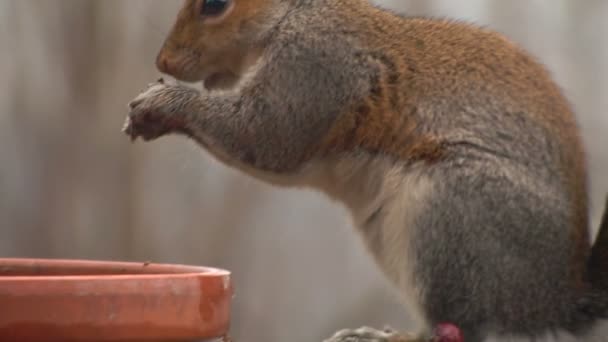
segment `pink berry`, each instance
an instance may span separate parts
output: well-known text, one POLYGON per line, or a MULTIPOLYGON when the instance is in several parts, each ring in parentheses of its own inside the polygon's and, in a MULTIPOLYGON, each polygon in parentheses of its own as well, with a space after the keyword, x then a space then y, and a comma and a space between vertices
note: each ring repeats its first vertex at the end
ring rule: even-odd
POLYGON ((449 323, 441 323, 436 326, 434 331, 434 335, 433 342, 465 342, 461 331, 456 325, 449 323))

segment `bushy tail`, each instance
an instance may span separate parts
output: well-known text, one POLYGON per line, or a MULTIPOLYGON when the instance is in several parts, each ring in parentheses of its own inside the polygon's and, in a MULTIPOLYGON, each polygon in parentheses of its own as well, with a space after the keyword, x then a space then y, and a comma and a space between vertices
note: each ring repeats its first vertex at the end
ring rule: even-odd
POLYGON ((592 247, 587 266, 587 278, 592 288, 587 295, 579 300, 578 305, 578 311, 573 318, 574 325, 580 324, 584 325, 591 324, 599 319, 608 319, 608 198, 607 196, 602 219, 596 239, 592 247))
POLYGON ((588 264, 588 274, 589 280, 594 288, 597 290, 608 293, 608 197, 607 197, 603 215, 597 236, 592 248, 588 264))

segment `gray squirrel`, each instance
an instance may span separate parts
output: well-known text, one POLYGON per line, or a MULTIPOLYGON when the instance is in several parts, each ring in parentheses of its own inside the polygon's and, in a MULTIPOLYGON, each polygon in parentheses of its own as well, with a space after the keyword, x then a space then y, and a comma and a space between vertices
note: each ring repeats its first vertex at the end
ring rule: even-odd
POLYGON ((608 317, 608 214, 604 216, 595 245, 590 244, 586 161, 578 127, 571 107, 545 68, 524 50, 497 32, 458 21, 402 16, 380 8, 365 0, 186 0, 156 60, 158 70, 183 82, 203 82, 206 91, 160 81, 151 85, 132 101, 124 130, 133 139, 153 140, 168 134, 182 134, 194 140, 218 160, 253 177, 278 186, 315 188, 349 208, 356 228, 377 263, 408 304, 422 329, 410 337, 397 331, 368 328, 341 331, 330 339, 335 342, 372 342, 429 340, 435 327, 446 321, 459 327, 466 342, 497 341, 608 341, 608 337, 596 332, 608 317))

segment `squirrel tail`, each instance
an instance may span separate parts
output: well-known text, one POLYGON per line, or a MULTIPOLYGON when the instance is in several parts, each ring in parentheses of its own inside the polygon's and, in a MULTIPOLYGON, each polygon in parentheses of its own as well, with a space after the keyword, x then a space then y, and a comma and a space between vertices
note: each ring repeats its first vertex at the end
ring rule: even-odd
POLYGON ((597 236, 591 250, 591 254, 588 260, 587 267, 587 279, 591 288, 588 293, 577 301, 577 308, 575 317, 571 317, 575 326, 579 324, 593 324, 598 320, 608 319, 608 196, 607 196, 603 215, 597 236))
POLYGON ((589 281, 596 290, 608 292, 608 198, 607 196, 603 215, 597 236, 591 251, 591 254, 588 263, 588 273, 589 281))

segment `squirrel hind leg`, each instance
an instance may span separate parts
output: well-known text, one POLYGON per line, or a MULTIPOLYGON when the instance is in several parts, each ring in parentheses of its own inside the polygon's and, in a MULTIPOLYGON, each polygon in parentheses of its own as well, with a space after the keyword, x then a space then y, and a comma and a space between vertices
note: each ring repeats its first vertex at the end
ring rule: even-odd
POLYGON ((548 204, 544 192, 546 188, 553 190, 559 187, 549 182, 538 182, 534 176, 509 170, 513 173, 502 177, 505 167, 488 162, 471 163, 465 168, 454 170, 447 166, 443 170, 438 165, 435 172, 444 185, 436 189, 429 205, 433 209, 420 215, 410 233, 411 244, 416 261, 415 276, 424 292, 422 301, 426 317, 432 325, 445 321, 457 324, 463 331, 466 341, 481 341, 494 334, 508 334, 516 336, 532 336, 545 333, 558 326, 573 313, 573 305, 576 295, 568 278, 568 269, 562 266, 570 262, 571 251, 576 247, 571 241, 566 212, 559 209, 566 206, 566 196, 555 195, 554 203, 548 204), (529 236, 542 231, 543 238, 534 239, 529 236))
MULTIPOLYGON (((435 342, 424 338, 424 337, 399 332, 390 328, 386 328, 381 330, 365 326, 355 329, 344 329, 337 332, 331 337, 322 342, 435 342)), ((443 342, 453 342, 451 341, 440 341, 443 342)), ((455 342, 463 342, 461 341, 452 341, 455 342)))
MULTIPOLYGON (((433 332, 430 336, 417 335, 400 332, 388 327, 382 330, 367 327, 363 327, 356 329, 345 329, 338 332, 323 342, 465 342, 464 335, 462 330, 454 324, 446 323, 441 323, 436 326, 433 332)), ((481 342, 481 340, 473 338, 473 336, 468 336, 466 342, 481 342)))

